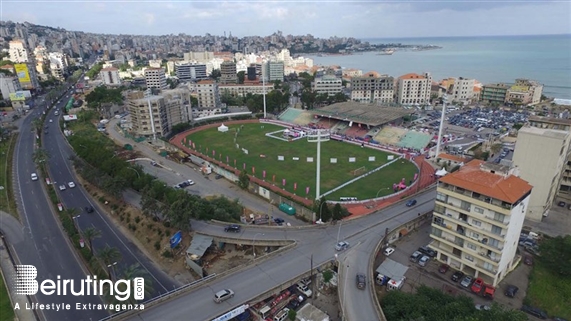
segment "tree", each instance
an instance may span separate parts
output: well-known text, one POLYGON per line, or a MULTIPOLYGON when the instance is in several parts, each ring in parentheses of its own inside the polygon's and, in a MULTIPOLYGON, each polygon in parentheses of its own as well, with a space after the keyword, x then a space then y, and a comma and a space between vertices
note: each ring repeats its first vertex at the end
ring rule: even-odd
POLYGON ((37 149, 33 154, 33 159, 35 163, 42 166, 49 160, 50 156, 47 150, 40 148, 41 149, 37 149))
POLYGON ((295 321, 296 317, 296 315, 297 315, 295 310, 291 309, 288 312, 288 319, 292 321, 295 321))
MULTIPOLYGON (((148 274, 147 271, 142 268, 138 262, 127 267, 120 272, 121 279, 132 281, 136 278, 144 278, 144 296, 149 299, 153 290, 153 283, 148 274)), ((129 288, 131 291, 128 302, 132 304, 137 302, 134 298, 134 287, 129 288)), ((121 286, 126 287, 125 283, 120 285, 121 286)), ((125 291, 127 289, 120 289, 121 291, 125 291)))
POLYGON ((245 71, 241 71, 237 73, 238 81, 239 84, 243 84, 245 79, 245 71))
POLYGON ((250 180, 248 174, 246 173, 248 172, 244 170, 240 172, 239 179, 239 186, 243 189, 247 189, 249 185, 250 180))
POLYGON ((84 230, 83 231, 83 236, 87 241, 90 248, 91 253, 93 256, 94 248, 93 250, 93 245, 92 243, 95 238, 100 238, 101 236, 101 231, 97 229, 94 227, 90 227, 84 230))
POLYGON ((335 220, 340 220, 349 215, 348 211, 344 208, 338 203, 336 203, 333 209, 332 214, 332 218, 335 220))
POLYGON ((111 275, 112 275, 110 268, 109 270, 109 265, 115 264, 117 262, 122 258, 122 256, 120 252, 117 248, 107 245, 102 249, 100 249, 97 253, 97 257, 102 260, 110 276, 111 275))
POLYGON ((316 219, 321 219, 322 222, 326 222, 330 221, 332 217, 331 212, 327 204, 327 200, 323 196, 320 200, 315 203, 314 207, 314 211, 316 214, 316 219))
POLYGON ((497 153, 502 150, 502 144, 498 143, 491 145, 491 149, 492 153, 496 154, 497 153))
POLYGON ((37 118, 33 120, 32 123, 33 126, 36 131, 37 135, 38 134, 41 132, 43 124, 42 120, 39 118, 37 118))
POLYGON ((221 71, 218 69, 214 69, 211 74, 210 77, 211 78, 217 80, 221 77, 221 71))

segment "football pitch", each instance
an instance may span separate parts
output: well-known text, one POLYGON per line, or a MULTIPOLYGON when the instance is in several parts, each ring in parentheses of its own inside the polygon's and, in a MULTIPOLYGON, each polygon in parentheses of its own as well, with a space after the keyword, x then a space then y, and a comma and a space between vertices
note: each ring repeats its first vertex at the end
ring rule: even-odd
MULTIPOLYGON (((288 142, 266 136, 266 134, 286 129, 283 127, 265 123, 228 125, 228 132, 219 132, 216 127, 193 133, 186 137, 187 146, 239 170, 246 170, 248 174, 264 180, 297 195, 311 199, 315 199, 316 159, 316 143, 309 143, 306 138, 288 142)), ((347 143, 330 140, 321 144, 321 195, 359 176, 391 162, 391 164, 324 197, 337 202, 342 197, 356 197, 361 200, 388 195, 393 193, 393 184, 401 182, 403 177, 407 186, 418 171, 417 167, 409 161, 399 158, 395 154, 393 160, 388 159, 392 154, 347 143)), ((273 136, 282 137, 282 133, 277 133, 273 136)))

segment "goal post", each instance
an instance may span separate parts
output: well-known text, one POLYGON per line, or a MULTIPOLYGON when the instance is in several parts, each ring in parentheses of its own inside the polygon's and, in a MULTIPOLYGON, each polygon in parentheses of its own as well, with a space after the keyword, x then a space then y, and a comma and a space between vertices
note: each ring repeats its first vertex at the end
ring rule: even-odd
POLYGON ((352 171, 352 175, 355 176, 359 175, 366 172, 366 168, 367 167, 363 166, 361 167, 360 167, 352 171))

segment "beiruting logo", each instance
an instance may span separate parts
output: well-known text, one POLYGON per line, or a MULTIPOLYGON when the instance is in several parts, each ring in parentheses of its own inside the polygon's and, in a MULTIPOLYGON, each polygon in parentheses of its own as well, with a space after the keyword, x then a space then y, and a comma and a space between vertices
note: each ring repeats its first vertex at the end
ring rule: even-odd
MULTIPOLYGON (((70 295, 74 296, 107 295, 113 296, 117 300, 123 302, 129 299, 132 293, 135 300, 144 300, 144 279, 140 277, 135 278, 131 280, 120 279, 115 281, 104 279, 99 280, 96 276, 87 276, 86 279, 77 280, 69 279, 62 279, 59 274, 56 280, 46 279, 38 283, 37 279, 37 268, 33 265, 15 265, 16 270, 13 278, 17 295, 36 295, 38 291, 47 296, 53 295, 64 296, 70 295)), ((75 306, 77 310, 121 310, 144 309, 143 304, 86 304, 76 303, 75 306)), ((26 309, 35 309, 42 310, 46 309, 71 310, 71 304, 42 304, 34 303, 29 306, 26 302, 26 309)), ((19 304, 16 303, 14 309, 20 309, 19 304)))

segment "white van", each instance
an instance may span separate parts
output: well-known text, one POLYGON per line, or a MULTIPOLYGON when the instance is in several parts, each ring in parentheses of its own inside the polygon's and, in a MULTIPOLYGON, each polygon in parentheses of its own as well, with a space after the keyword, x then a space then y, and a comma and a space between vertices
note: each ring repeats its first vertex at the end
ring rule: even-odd
POLYGON ((284 308, 284 309, 277 313, 274 317, 273 321, 283 321, 287 318, 289 311, 289 309, 288 308, 284 308))
POLYGON ((266 305, 267 306, 262 307, 259 311, 260 316, 265 320, 270 314, 271 313, 271 309, 270 307, 266 305))

